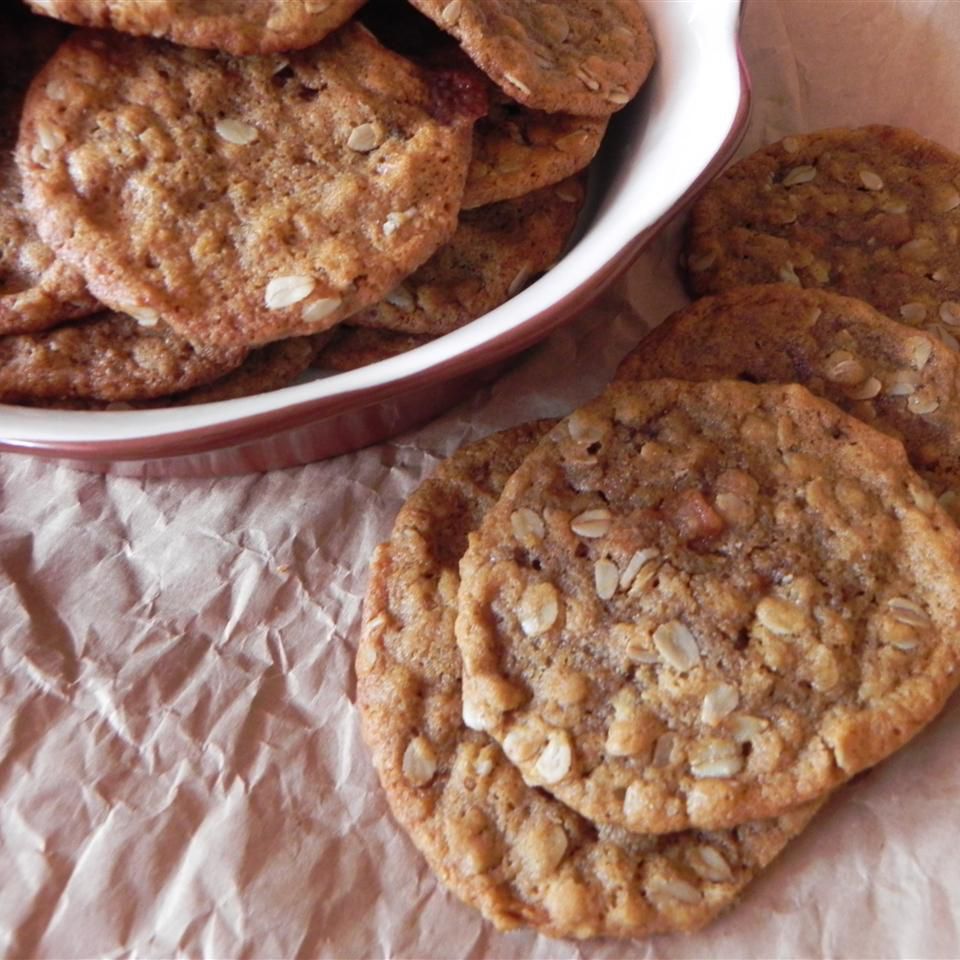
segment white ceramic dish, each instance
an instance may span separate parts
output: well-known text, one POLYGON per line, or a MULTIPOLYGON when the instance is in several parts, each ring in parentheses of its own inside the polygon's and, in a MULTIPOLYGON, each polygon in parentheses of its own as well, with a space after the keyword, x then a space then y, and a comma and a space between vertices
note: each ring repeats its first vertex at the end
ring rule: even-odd
POLYGON ((593 202, 580 238, 554 269, 504 305, 463 328, 411 352, 360 369, 257 396, 192 407, 141 411, 63 412, 0 405, 0 449, 66 459, 81 467, 127 473, 170 475, 227 474, 294 465, 342 453, 375 442, 425 420, 451 405, 507 358, 534 343, 581 308, 632 261, 657 230, 678 212, 729 158, 741 138, 749 108, 749 81, 737 46, 741 0, 649 0, 643 4, 658 44, 658 63, 638 98, 615 116, 592 176, 593 202))

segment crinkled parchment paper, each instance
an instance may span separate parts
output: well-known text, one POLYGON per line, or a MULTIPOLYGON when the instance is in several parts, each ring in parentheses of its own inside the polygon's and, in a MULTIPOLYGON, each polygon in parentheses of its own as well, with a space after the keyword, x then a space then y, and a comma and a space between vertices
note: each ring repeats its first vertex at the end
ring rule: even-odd
MULTIPOLYGON (((651 248, 605 302, 538 348, 499 382, 423 430, 361 453, 295 470, 232 479, 145 481, 87 475, 27 458, 0 457, 0 954, 13 957, 527 957, 931 957, 960 955, 960 859, 955 852, 960 825, 960 710, 956 703, 907 749, 843 791, 732 912, 703 934, 630 943, 549 941, 524 931, 502 936, 443 890, 390 817, 358 733, 352 664, 368 557, 408 493, 460 444, 524 419, 562 413, 599 390, 644 328, 684 301, 674 273, 676 225, 651 248)), ((744 151, 792 131, 877 121, 908 125, 960 151, 960 2, 748 0, 743 43, 754 81, 755 107, 744 151)))

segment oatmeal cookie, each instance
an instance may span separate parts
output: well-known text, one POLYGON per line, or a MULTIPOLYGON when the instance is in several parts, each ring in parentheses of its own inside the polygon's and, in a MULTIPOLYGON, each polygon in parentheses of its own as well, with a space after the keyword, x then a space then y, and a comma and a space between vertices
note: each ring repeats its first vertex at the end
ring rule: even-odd
POLYGON ((564 180, 585 168, 598 151, 609 121, 607 116, 589 117, 531 109, 512 99, 478 69, 452 38, 408 4, 399 7, 389 0, 372 0, 363 8, 362 19, 383 44, 428 67, 470 72, 486 88, 489 107, 486 115, 479 118, 474 128, 472 160, 469 167, 462 206, 467 209, 511 199, 564 180))
POLYGON ((661 838, 596 827, 541 791, 528 785, 490 737, 466 728, 461 720, 460 661, 453 633, 458 578, 457 564, 469 534, 496 500, 506 480, 549 425, 543 423, 514 428, 461 450, 411 497, 398 517, 391 538, 374 556, 357 661, 359 707, 363 730, 394 815, 447 886, 503 930, 526 924, 554 937, 640 936, 699 927, 730 905, 744 887, 811 818, 813 806, 774 820, 711 833, 689 832, 661 838))
POLYGON ((548 113, 527 108, 496 91, 490 91, 490 112, 476 123, 474 134, 473 156, 468 171, 463 203, 466 210, 522 196, 565 180, 585 168, 598 152, 608 121, 605 117, 582 117, 564 113, 548 113))
POLYGON ((278 389, 297 383, 310 367, 319 351, 335 335, 332 330, 310 337, 288 338, 251 351, 238 367, 209 382, 180 392, 145 398, 132 396, 122 401, 109 401, 77 397, 69 398, 18 398, 16 402, 23 405, 56 409, 85 410, 127 410, 185 406, 235 399, 278 389))
POLYGON ((633 98, 646 78, 655 60, 655 45, 646 21, 637 0, 410 0, 415 7, 456 38, 473 61, 513 99, 535 109, 602 117, 613 113, 633 98))
POLYGON ((239 367, 247 355, 247 348, 197 349, 161 322, 147 327, 130 317, 108 311, 40 333, 0 336, 0 399, 8 403, 72 400, 127 401, 163 396, 208 383, 239 367))
POLYGON ((574 230, 584 197, 583 184, 575 178, 518 198, 460 213, 458 228, 451 240, 375 306, 351 316, 350 325, 435 336, 454 330, 492 310, 516 294, 556 262, 574 230))
POLYGON ((560 182, 585 169, 598 151, 609 122, 608 116, 590 117, 532 109, 510 98, 480 71, 451 39, 442 34, 441 44, 421 53, 418 59, 430 67, 469 71, 482 83, 487 92, 488 112, 475 123, 473 138, 473 154, 468 171, 462 207, 471 209, 518 197, 560 182))
POLYGON ((960 313, 960 156, 910 130, 875 125, 856 129, 835 129, 784 138, 735 164, 708 186, 693 208, 687 241, 686 268, 691 289, 700 296, 747 284, 785 282, 804 287, 828 288, 866 301, 891 318, 935 333, 956 350, 960 313))
POLYGON ((0 334, 39 331, 61 322, 88 315, 98 309, 97 301, 87 292, 83 278, 78 272, 56 259, 52 251, 40 239, 23 202, 20 176, 14 156, 23 99, 32 79, 68 33, 61 25, 10 8, 0 12, 0 334))
POLYGON ((490 733, 527 778, 596 823, 645 832, 722 828, 778 814, 820 796, 900 747, 936 715, 960 678, 960 533, 910 467, 901 445, 799 387, 657 380, 614 383, 605 395, 559 424, 513 474, 496 506, 487 512, 461 563, 456 633, 463 660, 463 716, 469 727, 490 733))
POLYGON ((221 50, 238 56, 279 52, 304 48, 317 43, 350 18, 365 0, 25 0, 38 13, 81 26, 111 29, 136 36, 163 37, 185 46, 221 50))
POLYGON ((902 440, 911 463, 954 519, 960 520, 960 357, 932 334, 896 323, 861 301, 818 289, 803 290, 789 285, 773 284, 739 288, 694 302, 656 327, 621 363, 617 379, 651 379, 665 377, 696 381, 739 379, 751 382, 799 383, 875 428, 902 440))
POLYGON ((295 337, 272 343, 252 351, 237 369, 210 383, 171 397, 153 405, 192 405, 234 399, 271 391, 295 384, 311 366, 319 353, 335 334, 332 330, 308 337, 295 337))
POLYGON ((163 320, 194 343, 213 346, 258 345, 288 336, 317 333, 382 298, 454 233, 470 152, 472 124, 481 107, 456 77, 425 72, 380 46, 364 27, 349 24, 313 48, 287 56, 240 58, 134 38, 81 30, 63 45, 32 86, 26 102, 18 154, 27 201, 43 238, 82 273, 98 299, 125 314, 163 320))
POLYGON ((393 357, 428 343, 435 338, 427 335, 399 333, 383 329, 361 328, 343 324, 334 332, 331 341, 319 353, 314 363, 317 368, 341 372, 352 370, 376 362, 393 357))

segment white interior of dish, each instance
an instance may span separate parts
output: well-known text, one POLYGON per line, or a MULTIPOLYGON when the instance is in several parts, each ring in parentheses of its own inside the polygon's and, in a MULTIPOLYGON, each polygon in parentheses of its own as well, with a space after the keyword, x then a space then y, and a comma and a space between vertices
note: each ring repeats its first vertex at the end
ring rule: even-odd
POLYGON ((0 406, 0 438, 12 443, 29 444, 125 441, 230 424, 234 420, 279 412, 305 403, 334 402, 343 394, 378 390, 518 328, 581 286, 639 234, 662 217, 680 199, 719 150, 733 127, 742 92, 737 57, 737 35, 740 0, 642 0, 658 45, 658 62, 640 97, 618 114, 611 126, 595 186, 598 195, 594 214, 579 240, 561 261, 549 272, 510 301, 463 328, 408 353, 360 369, 260 395, 201 406, 143 411, 73 412, 0 406))

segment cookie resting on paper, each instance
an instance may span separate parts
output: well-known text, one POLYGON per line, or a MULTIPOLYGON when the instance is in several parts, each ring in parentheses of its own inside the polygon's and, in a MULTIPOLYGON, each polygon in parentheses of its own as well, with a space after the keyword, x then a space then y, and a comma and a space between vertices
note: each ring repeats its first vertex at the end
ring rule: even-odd
POLYGON ((744 888, 810 820, 816 803, 773 821, 748 824, 731 831, 684 833, 659 838, 594 826, 539 789, 529 786, 491 738, 465 727, 461 718, 460 661, 453 633, 458 579, 457 564, 468 534, 496 500, 507 478, 549 426, 542 422, 505 431, 459 451, 416 491, 399 514, 391 538, 375 554, 364 612, 362 637, 357 659, 358 697, 364 734, 395 817, 445 884, 502 930, 527 925, 551 937, 641 936, 700 927, 732 904, 744 888))
POLYGON ((553 429, 513 474, 496 506, 487 512, 462 561, 456 633, 463 660, 464 720, 495 737, 526 778, 594 822, 655 834, 693 828, 714 829, 770 817, 818 797, 898 749, 936 715, 957 684, 960 613, 960 533, 909 465, 901 445, 799 387, 657 380, 619 383, 553 429))
POLYGON ((822 290, 773 284, 730 289, 727 293, 699 299, 658 325, 620 364, 617 379, 652 379, 663 377, 700 381, 734 378, 751 382, 799 383, 877 429, 902 441, 911 463, 955 520, 960 516, 960 356, 931 333, 896 323, 861 301, 822 290))

